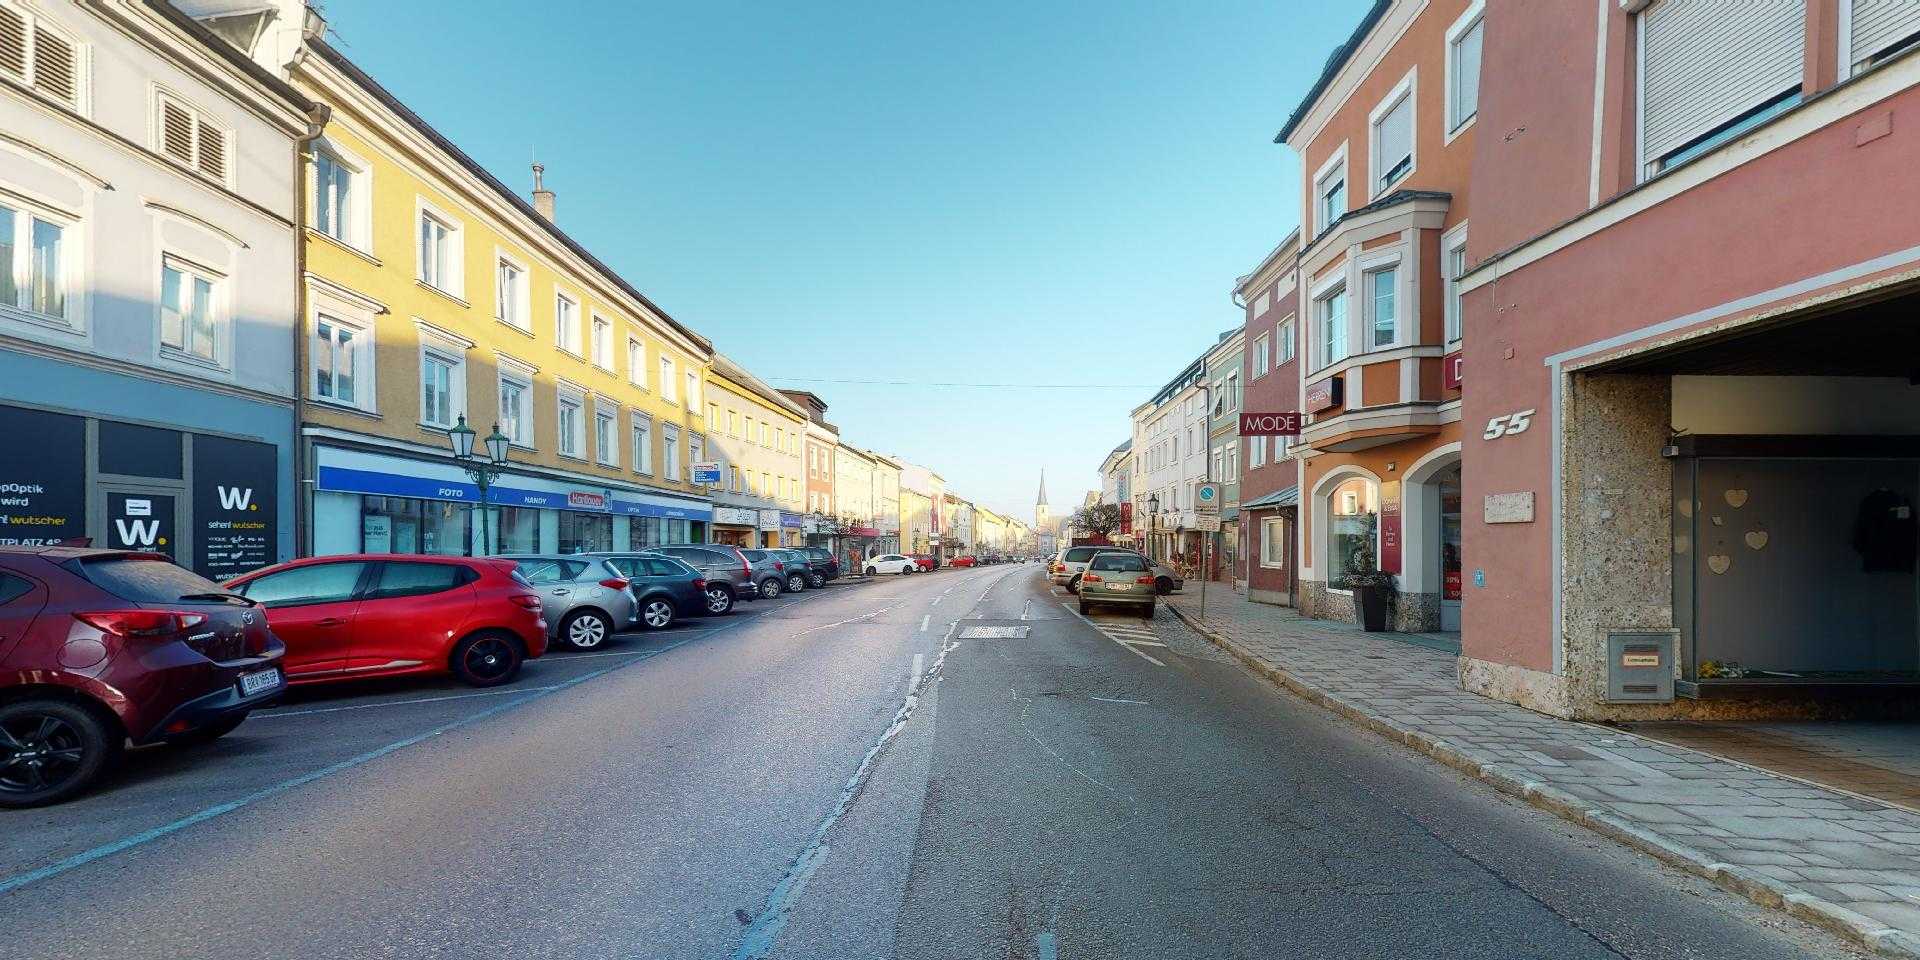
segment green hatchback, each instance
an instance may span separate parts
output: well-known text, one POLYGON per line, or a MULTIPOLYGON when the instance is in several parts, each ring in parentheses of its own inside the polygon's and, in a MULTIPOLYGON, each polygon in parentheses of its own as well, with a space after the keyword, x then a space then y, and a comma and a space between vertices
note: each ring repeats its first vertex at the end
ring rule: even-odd
POLYGON ((1155 576, 1143 557, 1130 551, 1107 551, 1094 554, 1079 580, 1079 610, 1084 615, 1097 605, 1134 606, 1147 618, 1152 618, 1156 603, 1155 576))

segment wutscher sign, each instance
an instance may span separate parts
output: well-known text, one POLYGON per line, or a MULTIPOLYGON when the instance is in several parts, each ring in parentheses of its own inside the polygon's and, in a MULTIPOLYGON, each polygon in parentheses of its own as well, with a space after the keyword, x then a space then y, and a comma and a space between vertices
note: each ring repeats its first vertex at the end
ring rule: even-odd
POLYGON ((1245 436, 1298 436, 1301 431, 1302 414, 1298 412, 1284 412, 1268 413, 1242 412, 1240 419, 1240 435, 1245 436))

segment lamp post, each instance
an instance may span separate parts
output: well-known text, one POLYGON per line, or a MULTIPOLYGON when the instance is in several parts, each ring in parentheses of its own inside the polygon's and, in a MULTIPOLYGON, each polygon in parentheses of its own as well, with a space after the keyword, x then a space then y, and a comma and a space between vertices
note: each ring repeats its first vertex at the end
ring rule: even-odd
POLYGON ((1160 512, 1160 502, 1157 494, 1150 494, 1147 502, 1149 517, 1149 554, 1152 555, 1158 545, 1158 516, 1160 512))
POLYGON ((483 551, 491 551, 495 546, 489 516, 489 492, 493 482, 502 472, 507 463, 511 440, 501 432, 498 422, 494 425, 491 434, 483 440, 485 454, 484 459, 474 457, 475 431, 467 425, 465 415, 460 415, 456 426, 449 431, 449 440, 457 461, 479 489, 482 520, 483 551))

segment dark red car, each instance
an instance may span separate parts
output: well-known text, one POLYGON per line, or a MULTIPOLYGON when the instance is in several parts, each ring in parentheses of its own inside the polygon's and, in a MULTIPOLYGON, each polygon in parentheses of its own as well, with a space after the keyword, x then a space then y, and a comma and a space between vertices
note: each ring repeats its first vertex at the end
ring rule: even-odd
POLYGON ((526 660, 544 654, 548 636, 540 596, 509 560, 428 555, 372 554, 313 557, 269 567, 229 582, 228 588, 261 604, 274 633, 286 644, 285 670, 289 683, 305 683, 404 675, 450 673, 467 684, 484 687, 511 682, 526 660))
POLYGON ((922 554, 918 554, 911 557, 921 571, 931 571, 935 569, 939 566, 938 561, 932 555, 922 554))
POLYGON ((277 699, 287 687, 280 668, 285 648, 270 630, 265 611, 158 554, 69 547, 0 547, 0 807, 25 807, 57 802, 78 794, 116 764, 126 743, 210 741, 239 727, 250 711, 277 699))

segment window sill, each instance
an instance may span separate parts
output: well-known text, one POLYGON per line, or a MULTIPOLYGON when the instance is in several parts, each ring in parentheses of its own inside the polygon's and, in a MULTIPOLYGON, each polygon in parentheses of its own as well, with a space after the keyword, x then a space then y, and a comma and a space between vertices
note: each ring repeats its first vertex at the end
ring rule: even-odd
MULTIPOLYGON (((443 438, 453 429, 453 424, 443 425, 431 423, 423 420, 417 422, 417 426, 424 432, 430 433, 443 438)), ((476 445, 476 453, 479 449, 479 445, 476 445)))
POLYGON ((510 321, 496 316, 496 323, 509 329, 516 333, 529 339, 535 339, 534 335, 529 328, 521 326, 510 321))
POLYGON ((383 261, 373 255, 370 250, 348 241, 337 238, 309 225, 306 229, 307 235, 361 259, 374 267, 384 267, 383 261))
POLYGON ((562 452, 558 454, 559 459, 585 464, 591 463, 586 458, 570 453, 562 452))
POLYGON ((460 295, 436 286, 422 279, 416 278, 416 285, 421 288, 456 304, 464 309, 471 309, 471 304, 460 295))
POLYGON ((1479 114, 1475 113, 1449 131, 1444 134, 1443 145, 1449 145, 1460 136, 1475 126, 1479 114))
POLYGON ((199 371, 231 375, 231 369, 215 360, 184 352, 162 345, 159 355, 160 360, 174 364, 189 367, 199 371))
POLYGON ((17 322, 44 331, 82 337, 86 335, 86 331, 64 318, 34 312, 14 307, 0 306, 0 319, 17 322))
POLYGON ((379 420, 383 418, 376 410, 371 410, 328 398, 320 397, 307 397, 307 401, 314 406, 328 410, 358 416, 372 420, 379 420))
POLYGON ((583 363, 587 362, 586 357, 572 349, 564 345, 556 344, 556 350, 560 353, 579 361, 583 363))

